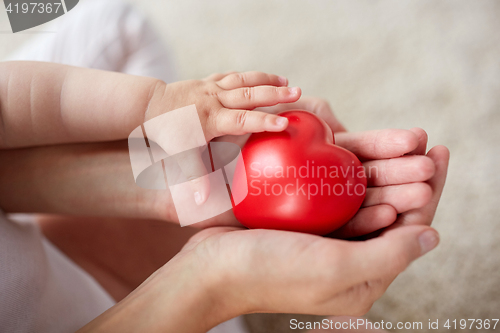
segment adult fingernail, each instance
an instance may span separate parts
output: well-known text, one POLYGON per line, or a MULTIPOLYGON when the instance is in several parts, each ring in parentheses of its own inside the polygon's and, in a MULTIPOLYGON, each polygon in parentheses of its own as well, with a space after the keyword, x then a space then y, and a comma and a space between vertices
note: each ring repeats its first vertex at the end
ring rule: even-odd
POLYGON ((290 87, 292 88, 288 88, 289 92, 291 95, 295 95, 298 94, 299 90, 299 88, 297 87, 290 87))
POLYGON ((194 194, 194 198, 197 205, 201 205, 203 201, 202 198, 201 194, 199 192, 195 192, 194 194))
POLYGON ((433 230, 427 230, 420 235, 418 239, 421 247, 421 255, 425 254, 433 249, 438 245, 439 241, 439 236, 437 232, 433 230))
POLYGON ((280 76, 279 75, 278 79, 280 83, 280 85, 285 86, 289 85, 288 84, 288 79, 286 77, 280 76))
POLYGON ((276 125, 280 126, 278 127, 283 127, 287 125, 288 123, 288 119, 284 117, 278 117, 276 120, 276 125))

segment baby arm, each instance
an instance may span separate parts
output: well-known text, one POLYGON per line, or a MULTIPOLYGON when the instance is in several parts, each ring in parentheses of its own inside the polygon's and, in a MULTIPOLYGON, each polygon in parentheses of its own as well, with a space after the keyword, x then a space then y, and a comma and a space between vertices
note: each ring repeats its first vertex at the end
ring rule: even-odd
POLYGON ((13 148, 75 142, 115 140, 125 138, 129 135, 130 131, 143 122, 144 113, 153 94, 161 82, 155 79, 49 63, 33 62, 9 62, 0 64, 0 107, 1 117, 0 148, 13 148))
POLYGON ((219 79, 185 81, 167 84, 157 79, 42 62, 0 62, 0 148, 14 148, 65 143, 107 141, 127 138, 132 130, 147 120, 166 112, 192 104, 196 105, 207 141, 224 134, 239 134, 262 131, 281 131, 287 126, 286 121, 277 122, 281 117, 260 112, 248 112, 249 109, 296 101, 300 96, 300 88, 286 88, 287 80, 278 76, 255 72, 221 75, 219 79))

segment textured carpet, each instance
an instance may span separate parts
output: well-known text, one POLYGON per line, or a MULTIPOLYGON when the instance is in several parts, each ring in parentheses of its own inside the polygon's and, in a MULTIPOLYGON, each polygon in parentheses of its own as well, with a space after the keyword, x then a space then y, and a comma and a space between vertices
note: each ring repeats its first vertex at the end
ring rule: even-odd
MULTIPOLYGON (((321 96, 330 102, 339 118, 352 131, 386 128, 401 128, 422 127, 429 133, 430 146, 443 143, 452 150, 448 180, 434 224, 441 234, 441 243, 438 249, 417 261, 395 281, 388 291, 373 307, 367 317, 379 321, 419 321, 457 319, 500 317, 500 179, 497 168, 500 164, 500 2, 495 0, 455 1, 401 1, 397 0, 355 1, 186 1, 135 0, 136 4, 147 13, 172 47, 181 79, 199 78, 214 72, 258 70, 286 75, 293 85, 299 85, 307 95, 321 96)), ((289 332, 287 317, 276 315, 253 315, 247 318, 253 332, 289 332)), ((4 33, 0 35, 1 57, 31 35, 27 34, 15 36, 4 33)), ((3 11, 0 16, 0 30, 8 29, 3 11)), ((479 331, 466 329, 459 332, 479 331)))

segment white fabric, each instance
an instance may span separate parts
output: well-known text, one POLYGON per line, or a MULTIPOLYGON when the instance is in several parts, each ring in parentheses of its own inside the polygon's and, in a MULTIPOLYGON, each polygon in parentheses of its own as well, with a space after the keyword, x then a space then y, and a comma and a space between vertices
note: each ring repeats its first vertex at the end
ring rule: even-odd
POLYGON ((171 64, 172 56, 143 15, 130 5, 121 1, 109 0, 81 0, 77 6, 62 17, 56 19, 46 30, 57 33, 46 33, 38 35, 12 54, 3 60, 18 60, 45 61, 90 68, 121 72, 129 74, 154 77, 167 82, 176 81, 174 68, 171 64))
POLYGON ((0 212, 0 332, 74 332, 110 307, 114 305, 114 301, 94 279, 68 258, 43 237, 35 224, 27 221, 22 223, 9 220, 0 212))
MULTIPOLYGON (((114 300, 89 274, 74 263, 47 240, 43 236, 35 224, 29 221, 17 222, 9 220, 0 212, 0 332, 31 332, 44 333, 73 332, 90 321, 115 304, 114 300)), ((171 56, 146 19, 131 6, 120 1, 88 0, 81 0, 77 7, 62 17, 55 20, 48 29, 57 32, 53 34, 39 34, 5 60, 29 60, 54 62, 76 66, 123 72, 130 74, 155 77, 167 82, 175 81, 175 72, 171 64, 171 56)), ((209 333, 247 333, 242 317, 236 317, 212 329, 209 333)))

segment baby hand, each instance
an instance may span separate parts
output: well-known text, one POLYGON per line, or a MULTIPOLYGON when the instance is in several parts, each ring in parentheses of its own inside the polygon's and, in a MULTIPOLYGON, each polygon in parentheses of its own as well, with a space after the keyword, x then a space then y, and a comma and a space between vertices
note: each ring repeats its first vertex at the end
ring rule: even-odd
MULTIPOLYGON (((288 120, 280 116, 259 111, 250 111, 256 108, 275 105, 281 103, 291 103, 300 99, 301 91, 299 87, 289 88, 287 79, 276 75, 259 72, 215 74, 203 80, 189 80, 169 84, 159 83, 154 90, 145 117, 145 122, 168 112, 195 104, 204 137, 200 140, 204 143, 223 135, 239 135, 266 131, 277 132, 284 130, 288 124, 288 120)), ((196 134, 184 122, 184 118, 176 118, 175 122, 157 125, 156 130, 150 131, 146 128, 148 138, 154 141, 169 155, 173 155, 186 179, 190 181, 196 203, 200 205, 206 201, 209 195, 209 188, 208 177, 203 177, 207 173, 201 157, 200 149, 195 149, 179 155, 176 149, 179 145, 172 141, 172 131, 179 133, 184 131, 183 136, 189 135, 188 139, 196 141, 195 147, 201 146, 199 140, 194 140, 196 134)))

